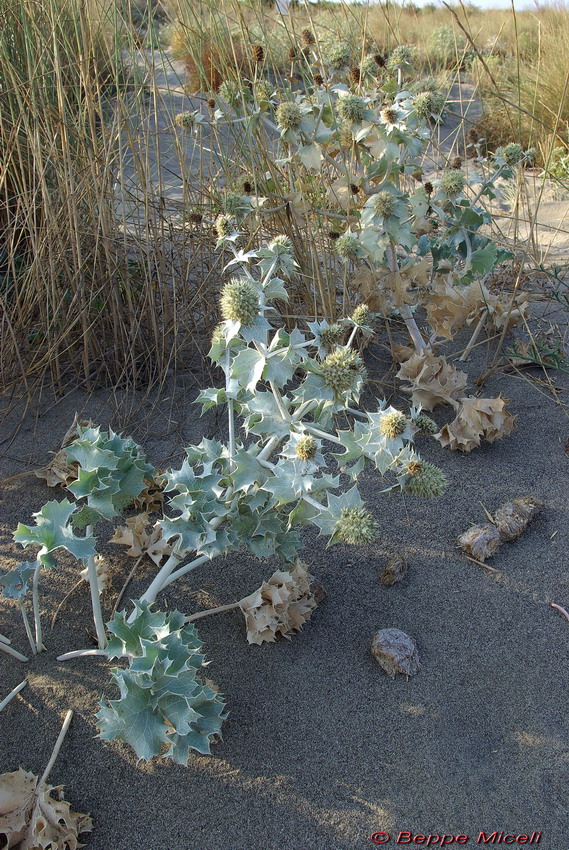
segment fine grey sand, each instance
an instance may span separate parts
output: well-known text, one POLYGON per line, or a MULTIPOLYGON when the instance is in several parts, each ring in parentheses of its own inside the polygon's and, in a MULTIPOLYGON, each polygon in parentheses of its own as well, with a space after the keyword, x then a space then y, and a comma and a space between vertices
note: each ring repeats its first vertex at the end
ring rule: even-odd
MULTIPOLYGON (((424 436, 416 442, 420 453, 446 470, 451 485, 441 498, 430 500, 381 494, 382 480, 369 472, 361 481, 361 492, 381 526, 377 544, 360 547, 339 545, 326 550, 324 540, 308 531, 303 557, 329 594, 300 634, 272 645, 247 646, 241 613, 233 611, 199 621, 199 633, 211 665, 207 671, 226 697, 230 714, 211 758, 193 755, 187 768, 162 763, 139 764, 128 746, 96 740, 95 713, 101 696, 116 697, 104 659, 84 658, 61 664, 54 659, 62 652, 90 646, 91 625, 87 584, 78 588, 63 607, 52 633, 48 627, 54 610, 77 579, 77 566, 63 556, 58 568, 42 575, 42 613, 48 650, 26 665, 0 654, 0 699, 26 675, 30 685, 0 714, 0 763, 4 772, 23 767, 41 775, 68 707, 76 713, 50 782, 66 784, 66 796, 76 810, 92 813, 95 830, 84 838, 89 850, 313 850, 365 848, 373 831, 389 832, 392 847, 399 832, 469 834, 468 846, 477 846, 479 832, 542 833, 539 850, 567 850, 568 836, 567 650, 569 623, 550 603, 569 604, 567 475, 569 426, 561 390, 555 400, 540 369, 522 373, 496 373, 483 388, 484 397, 502 392, 519 418, 512 436, 467 455, 451 453, 424 436), (515 544, 505 544, 489 564, 497 573, 470 562, 455 548, 455 537, 472 523, 486 521, 481 503, 491 512, 506 501, 527 494, 543 499, 546 509, 515 544), (417 641, 422 667, 414 678, 389 680, 372 658, 369 647, 373 632, 386 626, 402 629, 417 641), (378 580, 388 558, 403 551, 410 568, 404 582, 385 588, 378 580)), ((111 423, 145 444, 150 461, 162 467, 181 463, 184 445, 224 433, 213 416, 197 419, 196 382, 191 374, 179 376, 155 405, 101 390, 90 396, 78 391, 56 404, 47 394, 38 402, 39 419, 30 412, 15 433, 21 409, 5 417, 0 473, 3 478, 43 465, 57 447, 76 411, 104 425, 111 423)), ((238 554, 202 567, 161 594, 159 605, 190 612, 237 600, 257 587, 278 565, 238 554)), ((0 564, 5 570, 26 557, 11 535, 19 520, 27 523, 45 501, 63 496, 33 476, 8 480, 1 488, 0 564)), ((25 653, 27 642, 16 604, 0 597, 0 631, 25 653)), ((119 546, 108 544, 114 570, 111 590, 105 597, 106 615, 133 562, 119 546)), ((390 394, 393 378, 377 344, 364 353, 373 378, 387 382, 373 392, 390 394)), ((472 381, 486 370, 494 349, 480 344, 466 367, 472 381)), ((148 561, 126 596, 133 599, 146 587, 156 567, 148 561)), ((557 388, 567 387, 567 375, 551 370, 550 379, 557 388)), ((438 422, 450 421, 450 411, 438 407, 434 415, 438 422)))

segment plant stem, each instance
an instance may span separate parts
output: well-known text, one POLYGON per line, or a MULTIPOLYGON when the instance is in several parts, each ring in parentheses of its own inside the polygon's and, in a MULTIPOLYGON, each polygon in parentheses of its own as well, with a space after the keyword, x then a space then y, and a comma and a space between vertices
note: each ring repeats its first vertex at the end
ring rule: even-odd
MULTIPOLYGON (((232 468, 234 463, 235 449, 235 430, 234 407, 234 401, 231 397, 227 399, 228 405, 229 444, 229 456, 232 468)), ((228 345, 225 354, 226 393, 229 391, 230 375, 230 370, 231 366, 230 359, 230 349, 228 345)))
POLYGON ((90 656, 106 656, 107 654, 106 650, 102 649, 81 649, 83 650, 72 651, 61 655, 57 657, 57 661, 61 662, 69 660, 76 658, 90 656))
POLYGON ((1 712, 15 696, 25 687, 28 681, 25 678, 21 683, 14 688, 0 703, 0 710, 1 712))
POLYGON ((465 350, 459 359, 459 362, 463 362, 467 359, 483 328, 488 315, 488 310, 484 309, 475 328, 470 340, 465 350))
POLYGON ((0 635, 0 642, 2 642, 6 644, 11 644, 11 640, 5 636, 1 634, 0 635))
POLYGON ((202 555, 175 571, 165 580, 160 589, 162 590, 178 578, 179 578, 211 559, 208 555, 202 555))
POLYGON ((25 628, 26 633, 31 647, 33 655, 37 655, 37 651, 29 621, 24 606, 23 600, 19 599, 19 606, 22 616, 25 628))
POLYGON ((23 662, 27 662, 29 659, 24 655, 20 653, 11 647, 3 642, 0 642, 0 650, 14 657, 23 662))
MULTIPOLYGON (((106 645, 106 635, 104 621, 102 613, 99 591, 97 571, 95 563, 95 556, 90 556, 87 560, 87 567, 94 621, 99 648, 103 650, 106 645)), ((86 528, 86 537, 92 536, 93 530, 93 526, 89 524, 86 528)))
POLYGON ((185 621, 187 623, 189 623, 207 616, 219 613, 237 608, 240 606, 240 602, 236 602, 211 609, 204 611, 196 613, 187 617, 185 621))
MULTIPOLYGON (((34 614, 35 634, 36 650, 38 653, 45 649, 45 648, 42 642, 42 630, 39 603, 39 576, 42 565, 38 555, 35 572, 33 576, 32 591, 33 610, 34 614)), ((40 554, 43 552, 40 549, 40 554)))
MULTIPOLYGON (((427 346, 416 323, 415 319, 408 304, 403 304, 399 310, 401 317, 404 321, 414 346, 418 353, 422 353, 427 346)), ((397 261, 396 253, 394 244, 391 242, 387 249, 387 256, 390 269, 394 273, 399 272, 397 261)))
POLYGON ((43 784, 47 782, 47 780, 56 760, 68 729, 73 715, 73 711, 69 710, 66 715, 60 732, 55 744, 47 765, 38 783, 38 789, 43 784))

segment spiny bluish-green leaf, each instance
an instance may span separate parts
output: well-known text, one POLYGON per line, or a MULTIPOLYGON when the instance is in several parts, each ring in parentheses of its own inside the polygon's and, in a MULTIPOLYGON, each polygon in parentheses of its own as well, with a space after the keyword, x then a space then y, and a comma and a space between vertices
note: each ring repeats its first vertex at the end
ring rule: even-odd
POLYGON ((241 386, 253 391, 261 378, 265 364, 265 356, 254 349, 248 348, 239 352, 233 361, 231 373, 231 376, 237 380, 241 386))
POLYGON ((50 559, 45 557, 57 549, 64 548, 78 559, 86 560, 91 556, 96 554, 95 541, 94 537, 78 537, 74 535, 71 525, 66 525, 77 507, 66 500, 60 502, 52 501, 45 504, 39 512, 32 514, 36 520, 36 525, 31 527, 19 523, 13 539, 25 547, 29 545, 37 545, 46 551, 38 556, 45 566, 51 566, 50 559))
POLYGON ((4 595, 8 598, 19 600, 28 592, 28 582, 35 572, 36 564, 31 562, 23 562, 5 574, 0 575, 0 585, 4 595))

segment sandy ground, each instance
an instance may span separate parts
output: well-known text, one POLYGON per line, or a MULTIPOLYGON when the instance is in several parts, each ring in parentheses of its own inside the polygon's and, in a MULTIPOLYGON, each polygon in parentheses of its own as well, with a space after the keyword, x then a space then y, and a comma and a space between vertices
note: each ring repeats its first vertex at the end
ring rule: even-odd
MULTIPOLYGON (((292 850, 303 848, 349 850, 373 846, 368 837, 375 831, 389 832, 392 847, 399 832, 467 834, 469 846, 477 846, 478 832, 541 833, 540 850, 566 850, 569 845, 568 799, 567 658, 569 623, 548 603, 569 604, 567 475, 569 460, 563 448, 569 433, 567 413, 540 381, 544 374, 537 370, 522 374, 495 374, 482 395, 505 394, 519 418, 512 436, 468 455, 451 453, 425 437, 417 442, 422 455, 444 467, 451 482, 447 494, 436 500, 384 496, 381 480, 370 472, 360 486, 381 527, 378 544, 357 548, 340 545, 327 550, 313 533, 307 533, 304 557, 329 594, 301 635, 262 648, 247 646, 241 615, 234 611, 203 620, 198 629, 212 664, 208 672, 225 694, 231 714, 212 758, 193 756, 187 768, 157 763, 139 766, 127 745, 97 741, 94 716, 100 696, 116 697, 104 660, 91 658, 60 664, 54 659, 63 651, 91 645, 87 585, 74 591, 50 633, 49 622, 56 607, 76 581, 77 567, 68 559, 42 579, 47 651, 25 665, 0 655, 1 697, 26 676, 30 685, 0 714, 0 763, 7 772, 21 766, 41 774, 67 708, 75 709, 74 721, 50 779, 67 786, 67 796, 77 810, 91 812, 96 828, 86 839, 89 850, 292 850), (455 548, 455 537, 471 523, 484 520, 481 501, 491 512, 506 500, 532 494, 546 502, 543 514, 516 544, 504 545, 487 570, 469 561, 455 548), (423 668, 414 678, 389 680, 368 651, 373 633, 381 627, 398 627, 416 639, 423 668), (409 558, 409 573, 402 583, 386 589, 377 579, 389 556, 402 551, 409 558)), ((2 478, 42 465, 59 442, 76 410, 103 424, 112 423, 145 443, 150 460, 158 465, 180 464, 183 445, 222 433, 213 417, 196 420, 194 376, 179 375, 160 404, 98 390, 91 396, 76 392, 56 404, 46 394, 13 435, 21 409, 5 417, 0 469, 2 478)), ((255 589, 277 566, 238 554, 194 572, 161 595, 160 603, 189 612, 236 600, 255 589)), ((31 513, 56 494, 33 476, 14 479, 1 485, 1 564, 5 570, 24 557, 10 537, 18 521, 30 522, 31 513)), ((0 631, 25 653, 27 643, 16 605, 0 597, 0 631)), ((118 545, 104 545, 114 564, 112 587, 105 600, 107 614, 132 562, 118 545)), ((480 345, 466 369, 474 380, 487 366, 487 345, 480 345)), ((379 346, 365 353, 375 379, 386 373, 379 346)), ((133 598, 143 590, 156 568, 149 562, 128 593, 133 598)), ((567 376, 551 371, 553 384, 567 387, 567 376)), ((440 408, 434 415, 441 424, 451 412, 440 408)))

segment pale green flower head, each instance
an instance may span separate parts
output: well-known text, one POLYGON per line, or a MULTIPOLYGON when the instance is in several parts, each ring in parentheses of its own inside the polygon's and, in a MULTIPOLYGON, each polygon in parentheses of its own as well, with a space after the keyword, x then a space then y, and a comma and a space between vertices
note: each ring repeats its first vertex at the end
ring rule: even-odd
POLYGON ((336 349, 329 354, 321 364, 322 374, 325 383, 338 395, 354 389, 359 380, 365 380, 367 374, 361 358, 355 351, 342 347, 336 349))
POLYGON ((345 330, 338 322, 321 329, 319 335, 321 344, 326 350, 331 351, 336 346, 342 344, 345 334, 345 330))
POLYGON ((244 101, 248 101, 250 98, 250 93, 248 89, 240 85, 236 82, 232 80, 224 80, 219 87, 219 94, 222 99, 226 101, 229 106, 233 108, 238 108, 242 106, 244 101))
POLYGON ((251 281, 245 278, 233 278, 223 288, 220 301, 221 314, 225 320, 237 321, 246 326, 252 326, 259 313, 259 294, 257 286, 251 281))
POLYGON ((367 305, 362 303, 355 308, 351 316, 351 320, 357 325, 365 325, 369 322, 371 315, 370 309, 367 305))
POLYGON ((500 147, 495 151, 495 156, 504 160, 508 165, 513 166, 521 162, 524 158, 525 154, 523 148, 520 144, 512 142, 505 146, 500 147))
POLYGON ((413 47, 402 45, 394 49, 388 58, 386 65, 389 71, 401 69, 407 70, 413 67, 414 51, 413 47))
POLYGON ((445 173, 440 180, 440 187, 443 194, 448 198, 453 199, 459 197, 464 191, 466 184, 466 180, 464 174, 459 170, 453 169, 445 173))
POLYGON ((364 120, 365 114, 368 108, 366 100, 362 97, 352 94, 348 94, 339 99, 336 108, 339 116, 348 123, 359 123, 364 120))
POLYGON ((392 411, 382 417, 380 425, 380 433, 393 441, 405 433, 407 426, 407 419, 400 411, 392 411))
POLYGON ((299 105, 292 102, 285 101, 279 105, 276 111, 276 119, 278 127, 282 130, 290 130, 295 131, 299 129, 302 121, 303 115, 299 105))
POLYGON ((228 215, 222 213, 215 219, 215 228, 219 237, 224 238, 228 236, 236 230, 237 225, 235 219, 228 215))
POLYGON ((295 449, 297 458, 304 461, 310 461, 314 459, 318 451, 318 444, 315 438, 311 434, 307 434, 297 437, 295 449))
POLYGON ((405 491, 418 496, 427 498, 440 496, 445 490, 448 484, 445 474, 440 468, 426 461, 421 460, 420 462, 412 462, 416 466, 408 471, 410 477, 405 485, 405 491))
POLYGON ((180 127, 184 129, 190 130, 194 128, 196 123, 195 114, 196 113, 188 111, 179 113, 175 116, 175 124, 180 127))
POLYGON ((322 59, 324 64, 332 70, 341 70, 350 64, 352 52, 351 47, 347 42, 340 42, 327 45, 323 50, 322 59))
POLYGON ((335 240, 334 249, 338 255, 344 260, 355 259, 363 255, 363 247, 359 238, 358 235, 349 230, 335 240))
POLYGON ((334 536, 336 539, 349 544, 356 545, 370 543, 377 537, 378 529, 378 525, 368 510, 363 507, 350 507, 341 509, 340 516, 334 528, 334 536))

